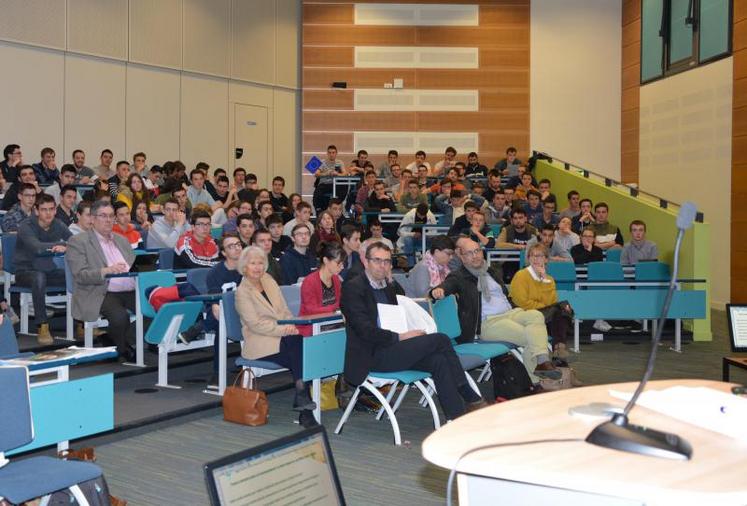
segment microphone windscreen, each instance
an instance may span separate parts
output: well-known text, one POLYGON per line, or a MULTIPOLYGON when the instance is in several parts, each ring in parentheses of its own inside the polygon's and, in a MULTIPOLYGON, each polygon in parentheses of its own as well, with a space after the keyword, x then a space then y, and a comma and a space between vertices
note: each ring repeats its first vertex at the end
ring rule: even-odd
POLYGON ((692 225, 695 219, 697 212, 697 207, 693 202, 687 201, 682 204, 679 211, 676 221, 677 228, 681 230, 685 230, 689 229, 692 225))

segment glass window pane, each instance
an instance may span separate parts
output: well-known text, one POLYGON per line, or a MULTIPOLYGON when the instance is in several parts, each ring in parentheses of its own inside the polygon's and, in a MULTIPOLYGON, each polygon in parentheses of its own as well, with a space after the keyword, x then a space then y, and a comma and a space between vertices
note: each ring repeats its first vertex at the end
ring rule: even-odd
POLYGON ((685 23, 689 9, 690 0, 671 0, 670 26, 671 30, 670 47, 670 57, 669 61, 671 65, 683 59, 688 59, 692 57, 693 34, 692 29, 692 25, 685 23))
POLYGON ((728 51, 729 21, 729 0, 701 0, 700 13, 700 39, 699 60, 703 61, 728 51))
POLYGON ((660 34, 663 10, 663 0, 643 0, 642 5, 641 64, 641 81, 644 82, 662 75, 663 71, 662 66, 662 59, 663 43, 660 34))

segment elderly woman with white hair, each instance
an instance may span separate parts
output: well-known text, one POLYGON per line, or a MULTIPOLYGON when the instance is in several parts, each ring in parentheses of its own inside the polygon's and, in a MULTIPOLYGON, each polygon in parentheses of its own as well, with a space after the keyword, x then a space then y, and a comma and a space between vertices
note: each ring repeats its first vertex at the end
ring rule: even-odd
POLYGON ((249 246, 243 250, 238 262, 238 270, 244 276, 236 294, 236 308, 241 319, 243 339, 242 357, 253 360, 260 359, 274 362, 290 370, 295 384, 295 395, 293 409, 300 412, 298 422, 306 428, 316 424, 313 414, 315 404, 310 397, 308 385, 302 380, 302 339, 295 325, 278 325, 278 320, 291 319, 295 316, 290 311, 277 283, 267 272, 267 255, 261 247, 249 246))

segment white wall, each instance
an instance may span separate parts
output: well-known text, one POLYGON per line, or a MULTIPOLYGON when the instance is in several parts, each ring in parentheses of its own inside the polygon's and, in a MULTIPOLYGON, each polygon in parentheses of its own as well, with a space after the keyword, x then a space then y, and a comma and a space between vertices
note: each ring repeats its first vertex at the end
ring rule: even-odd
POLYGON ((299 89, 300 0, 90 0, 46 1, 50 16, 43 15, 44 9, 31 8, 26 0, 3 1, 4 17, 13 17, 15 23, 0 22, 0 68, 13 70, 0 80, 0 144, 17 143, 22 146, 26 163, 37 162, 42 147, 49 146, 56 150, 58 164, 70 161, 72 150, 79 148, 87 152, 87 165, 96 166, 101 149, 112 148, 116 159, 130 159, 135 152, 144 151, 152 164, 180 158, 189 167, 202 160, 214 167, 233 168, 233 119, 229 113, 237 102, 266 107, 274 120, 267 128, 271 166, 274 158, 283 165, 270 172, 285 176, 289 190, 295 189, 300 157, 299 89), (110 28, 88 30, 93 24, 110 28), (231 86, 243 93, 228 93, 231 86))
POLYGON ((730 289, 731 152, 733 64, 731 57, 642 86, 640 90, 640 125, 639 178, 640 186, 647 191, 679 203, 690 200, 696 203, 711 227, 711 283, 713 305, 720 306, 729 301, 730 289))
POLYGON ((531 0, 530 141, 532 149, 544 151, 571 163, 618 180, 620 175, 621 109, 621 0, 531 0))

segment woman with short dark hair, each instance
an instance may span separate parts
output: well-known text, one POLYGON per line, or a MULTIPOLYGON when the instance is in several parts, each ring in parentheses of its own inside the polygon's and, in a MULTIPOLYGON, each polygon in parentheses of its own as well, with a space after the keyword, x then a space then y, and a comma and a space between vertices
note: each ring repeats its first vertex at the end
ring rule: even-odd
MULTIPOLYGON (((339 275, 343 269, 347 255, 341 244, 337 242, 321 242, 318 248, 318 254, 319 268, 304 278, 301 287, 301 301, 299 316, 333 312, 339 310, 340 304, 341 282, 339 275)), ((311 335, 311 326, 298 327, 300 334, 304 336, 311 335)))

